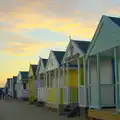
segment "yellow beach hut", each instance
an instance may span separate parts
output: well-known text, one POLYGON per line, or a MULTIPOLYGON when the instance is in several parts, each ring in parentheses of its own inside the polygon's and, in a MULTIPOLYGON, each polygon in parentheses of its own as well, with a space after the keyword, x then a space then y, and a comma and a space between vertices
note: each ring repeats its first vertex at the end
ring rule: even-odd
POLYGON ((62 73, 63 69, 61 63, 61 59, 62 61, 65 52, 61 51, 55 51, 51 50, 49 56, 46 67, 46 92, 45 91, 46 98, 45 96, 46 100, 46 106, 52 109, 52 110, 56 110, 55 111, 59 109, 59 105, 61 102, 60 91, 62 87, 63 89, 62 84, 60 81, 63 81, 63 77, 62 73))
POLYGON ((86 112, 87 104, 87 89, 86 68, 86 64, 85 55, 87 51, 90 44, 90 41, 86 41, 76 40, 71 39, 68 45, 64 56, 62 62, 63 67, 64 65, 64 73, 66 77, 65 76, 64 83, 64 104, 69 105, 70 110, 71 109, 68 115, 70 117, 77 115, 77 111, 81 115, 86 112), (79 108, 81 109, 78 109, 79 108))
POLYGON ((37 67, 37 65, 30 64, 28 76, 28 84, 27 82, 28 86, 28 94, 30 103, 32 103, 36 101, 37 100, 35 86, 35 78, 37 67))

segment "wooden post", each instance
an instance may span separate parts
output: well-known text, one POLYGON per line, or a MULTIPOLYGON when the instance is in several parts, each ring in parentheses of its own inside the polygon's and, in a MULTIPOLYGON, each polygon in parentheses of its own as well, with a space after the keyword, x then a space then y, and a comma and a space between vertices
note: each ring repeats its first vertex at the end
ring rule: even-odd
POLYGON ((58 79, 57 86, 59 89, 60 87, 60 76, 61 78, 60 73, 60 68, 57 69, 58 73, 57 76, 58 74, 57 81, 58 79))
POLYGON ((84 104, 86 108, 87 106, 87 80, 86 67, 86 60, 84 56, 83 58, 83 64, 84 76, 84 104))
POLYGON ((90 64, 90 60, 89 59, 91 58, 88 58, 88 97, 89 109, 91 105, 91 77, 90 64))
POLYGON ((80 104, 80 58, 77 59, 78 67, 78 94, 79 106, 80 104))
POLYGON ((64 96, 64 100, 63 98, 64 101, 64 105, 65 103, 65 77, 66 79, 65 72, 65 65, 63 63, 63 70, 62 68, 63 72, 63 86, 64 96))
POLYGON ((57 69, 55 69, 54 72, 55 79, 54 80, 54 88, 57 88, 57 83, 56 85, 57 81, 57 77, 59 76, 56 75, 57 69))
POLYGON ((63 64, 62 72, 63 71, 62 73, 63 77, 63 86, 65 89, 65 80, 66 76, 65 71, 65 65, 63 64))
POLYGON ((102 105, 101 98, 101 80, 100 67, 100 56, 101 55, 97 54, 97 69, 98 83, 98 98, 99 102, 98 100, 99 106, 100 110, 101 108, 101 103, 102 105))
POLYGON ((45 86, 46 76, 45 72, 44 74, 43 72, 43 88, 45 86))
POLYGON ((47 71, 45 74, 45 86, 47 89, 47 83, 48 85, 47 80, 47 71))
POLYGON ((51 73, 52 72, 48 71, 49 77, 49 88, 51 88, 51 73))
POLYGON ((80 85, 80 58, 77 59, 78 63, 78 88, 80 85))
POLYGON ((67 76, 66 74, 67 80, 67 87, 69 84, 69 67, 67 62, 66 66, 67 76))
POLYGON ((61 89, 60 82, 60 68, 58 68, 58 86, 57 84, 58 90, 58 106, 60 103, 60 87, 61 89))
POLYGON ((70 95, 69 90, 69 67, 68 63, 66 63, 67 75, 67 92, 68 104, 69 104, 70 102, 69 93, 70 95))
POLYGON ((47 70, 45 74, 46 76, 46 84, 45 95, 44 93, 45 97, 45 101, 47 101, 48 95, 47 88, 49 87, 48 84, 48 79, 49 81, 47 70))
POLYGON ((116 46, 114 49, 114 53, 115 67, 115 91, 116 95, 115 93, 116 99, 116 110, 120 109, 119 108, 119 88, 118 86, 119 84, 118 85, 119 81, 118 66, 118 50, 116 46))

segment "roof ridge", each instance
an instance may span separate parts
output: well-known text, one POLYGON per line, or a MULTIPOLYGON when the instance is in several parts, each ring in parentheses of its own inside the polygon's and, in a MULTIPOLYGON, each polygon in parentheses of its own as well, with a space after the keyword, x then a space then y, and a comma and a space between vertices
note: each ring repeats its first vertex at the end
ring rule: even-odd
POLYGON ((21 72, 29 72, 27 71, 18 71, 21 72))
POLYGON ((120 19, 120 17, 114 16, 106 16, 110 18, 115 18, 120 19))
POLYGON ((28 73, 28 71, 23 71, 20 73, 28 73))
POLYGON ((73 41, 77 46, 77 47, 85 53, 86 53, 88 49, 91 42, 92 41, 73 41))
POLYGON ((33 65, 38 65, 36 64, 30 64, 33 65))
POLYGON ((91 41, 84 40, 80 41, 82 40, 74 40, 72 41, 83 42, 89 42, 91 41))
POLYGON ((120 17, 115 17, 109 16, 108 18, 118 26, 120 27, 120 17))
POLYGON ((64 52, 66 51, 61 51, 51 50, 54 52, 64 52))
POLYGON ((54 55, 56 59, 60 66, 61 66, 61 62, 65 53, 65 51, 56 51, 58 52, 53 52, 54 55))
POLYGON ((48 59, 46 58, 41 58, 46 60, 48 59))

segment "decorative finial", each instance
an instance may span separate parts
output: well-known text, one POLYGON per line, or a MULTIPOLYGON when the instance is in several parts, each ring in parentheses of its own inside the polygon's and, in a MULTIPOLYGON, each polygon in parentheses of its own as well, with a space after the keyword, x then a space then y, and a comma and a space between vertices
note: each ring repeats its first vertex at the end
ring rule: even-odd
POLYGON ((71 33, 69 36, 69 40, 71 40, 71 33))

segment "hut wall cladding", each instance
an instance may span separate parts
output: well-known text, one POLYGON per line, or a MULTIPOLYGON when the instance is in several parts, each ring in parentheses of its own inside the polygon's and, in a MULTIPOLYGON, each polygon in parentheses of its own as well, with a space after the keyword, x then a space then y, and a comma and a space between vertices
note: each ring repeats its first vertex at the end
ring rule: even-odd
POLYGON ((64 89, 62 88, 60 88, 60 104, 64 104, 64 89))
POLYGON ((31 82, 31 89, 30 96, 32 100, 35 100, 36 99, 35 92, 35 78, 33 76, 30 82, 31 82))
POLYGON ((81 72, 77 74, 80 74, 79 85, 84 85, 84 71, 83 62, 83 58, 84 57, 80 58, 80 71, 78 72, 81 72))
POLYGON ((78 102, 78 87, 70 87, 70 103, 73 103, 78 102))
POLYGON ((28 89, 24 89, 23 92, 23 96, 24 98, 28 98, 28 89))
POLYGON ((64 77, 64 85, 67 86, 68 86, 67 79, 67 74, 65 70, 64 77))
POLYGON ((58 89, 48 88, 49 93, 47 94, 49 94, 48 97, 48 102, 55 103, 56 103, 57 99, 56 94, 57 91, 58 93, 58 89))
POLYGON ((26 87, 29 93, 29 82, 27 82, 26 85, 26 87))
POLYGON ((39 81, 37 80, 35 80, 35 88, 37 89, 39 86, 39 81))
POLYGON ((39 81, 37 80, 35 80, 35 95, 37 98, 38 89, 39 85, 39 81))
POLYGON ((30 101, 31 99, 31 80, 29 80, 27 84, 28 93, 28 97, 30 101))

